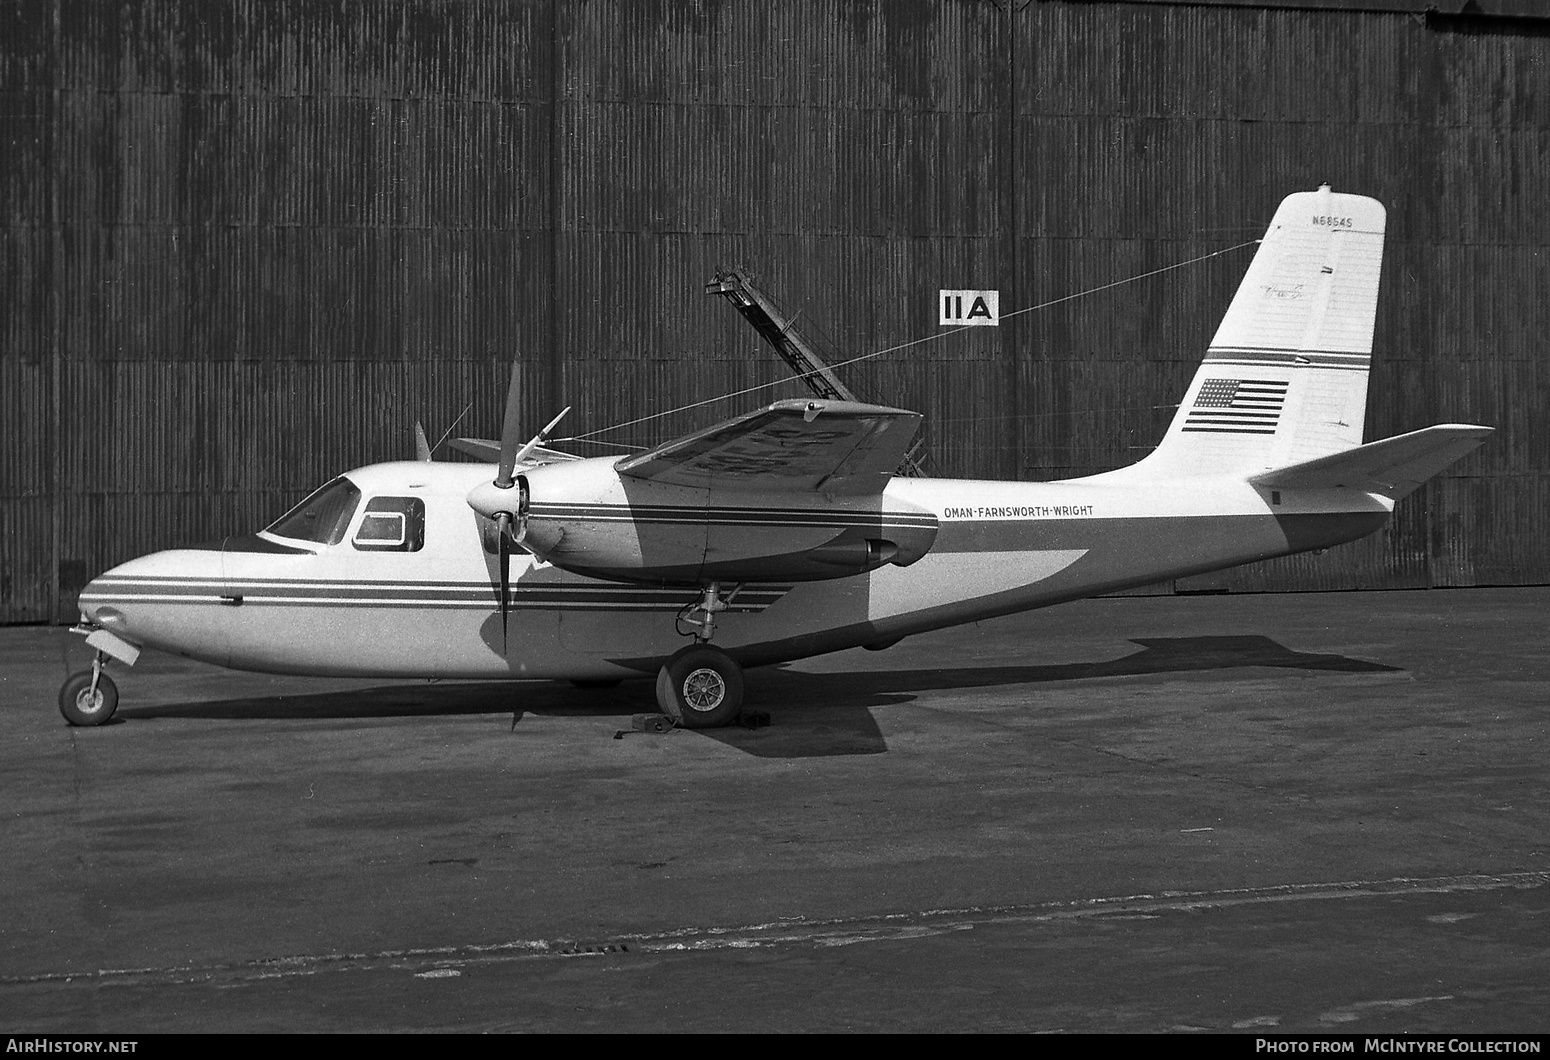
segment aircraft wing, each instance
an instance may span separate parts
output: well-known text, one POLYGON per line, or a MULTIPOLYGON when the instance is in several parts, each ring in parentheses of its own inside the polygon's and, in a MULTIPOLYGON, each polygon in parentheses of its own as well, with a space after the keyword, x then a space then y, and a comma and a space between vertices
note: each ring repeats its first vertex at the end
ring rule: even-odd
POLYGON ((1342 452, 1251 476, 1249 481, 1263 487, 1288 488, 1348 488, 1385 495, 1396 500, 1412 492, 1427 480, 1478 447, 1494 429, 1477 425, 1443 424, 1373 442, 1342 452))
POLYGON ((726 421, 620 461, 615 467, 622 476, 677 485, 756 491, 805 492, 850 496, 880 494, 902 462, 922 419, 920 413, 849 401, 796 399, 776 402, 764 409, 726 421))

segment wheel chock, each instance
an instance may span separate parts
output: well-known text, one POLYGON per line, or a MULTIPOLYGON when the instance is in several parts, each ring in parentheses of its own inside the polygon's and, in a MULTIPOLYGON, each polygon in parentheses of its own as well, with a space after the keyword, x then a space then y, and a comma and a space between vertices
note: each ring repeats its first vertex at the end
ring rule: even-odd
POLYGON ((770 724, 770 714, 765 711, 744 711, 737 717, 738 724, 747 729, 755 729, 765 727, 770 724))
POLYGON ((630 732, 657 733, 662 733, 670 731, 676 727, 675 721, 669 716, 659 713, 645 713, 632 715, 631 730, 617 730, 614 739, 621 739, 630 732))

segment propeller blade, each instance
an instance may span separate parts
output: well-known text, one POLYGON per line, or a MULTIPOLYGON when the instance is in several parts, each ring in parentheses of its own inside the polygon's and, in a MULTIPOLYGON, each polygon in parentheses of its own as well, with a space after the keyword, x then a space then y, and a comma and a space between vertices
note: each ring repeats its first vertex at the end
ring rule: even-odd
POLYGON ((501 512, 497 519, 499 543, 498 547, 500 587, 499 609, 502 625, 504 656, 507 645, 509 610, 510 535, 511 525, 511 517, 509 513, 501 512))
POLYGON ((518 458, 520 421, 521 417, 521 365, 514 362, 508 393, 501 438, 501 459, 495 485, 502 489, 510 488, 514 480, 514 471, 518 458))
POLYGON ((415 435, 416 459, 421 462, 432 462, 432 451, 422 425, 417 419, 414 425, 415 435))

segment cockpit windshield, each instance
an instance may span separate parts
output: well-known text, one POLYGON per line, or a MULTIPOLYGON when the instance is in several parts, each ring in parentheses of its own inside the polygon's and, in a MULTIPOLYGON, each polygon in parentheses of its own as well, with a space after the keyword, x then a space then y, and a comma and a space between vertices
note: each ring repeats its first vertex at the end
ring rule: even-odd
POLYGON ((318 489, 278 520, 266 528, 267 532, 278 536, 330 545, 339 543, 343 538, 361 498, 361 491, 345 477, 339 477, 318 489))

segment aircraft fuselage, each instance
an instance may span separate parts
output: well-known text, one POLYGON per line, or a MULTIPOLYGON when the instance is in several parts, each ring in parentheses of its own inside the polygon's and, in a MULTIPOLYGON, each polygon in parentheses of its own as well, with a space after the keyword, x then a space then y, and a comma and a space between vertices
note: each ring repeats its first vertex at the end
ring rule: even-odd
MULTIPOLYGON (((674 619, 700 592, 677 576, 624 581, 581 575, 523 553, 512 556, 509 630, 504 635, 498 611, 498 573, 488 524, 469 507, 468 492, 493 476, 487 464, 389 463, 348 473, 363 498, 336 544, 296 541, 265 532, 209 546, 156 553, 115 567, 91 583, 79 597, 83 617, 129 642, 243 670, 334 676, 608 679, 652 674, 690 639, 674 619), (371 508, 375 497, 410 504, 423 535, 410 550, 381 550, 369 542, 379 525, 400 525, 371 508)), ((1143 482, 1117 475, 1050 483, 894 478, 883 493, 882 510, 913 513, 913 533, 936 523, 927 552, 825 581, 775 576, 743 583, 717 618, 715 644, 744 665, 772 663, 858 646, 885 644, 910 634, 1352 540, 1379 527, 1393 507, 1384 497, 1347 490, 1272 492, 1222 478, 1143 482)), ((758 504, 656 510, 648 519, 616 505, 596 517, 647 527, 660 539, 732 540, 741 524, 765 533, 787 519, 796 552, 856 526, 855 506, 838 497, 832 504, 782 505, 765 496, 758 504)))

